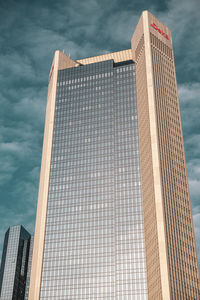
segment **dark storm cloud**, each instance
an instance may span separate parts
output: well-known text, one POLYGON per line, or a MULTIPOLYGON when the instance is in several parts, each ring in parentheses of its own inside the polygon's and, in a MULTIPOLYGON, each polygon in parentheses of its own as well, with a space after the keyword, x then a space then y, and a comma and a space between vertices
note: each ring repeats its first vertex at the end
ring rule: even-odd
POLYGON ((124 0, 100 1, 90 0, 32 1, 24 0, 0 1, 0 26, 1 30, 0 39, 0 102, 1 106, 0 113, 0 216, 1 223, 0 230, 0 248, 2 248, 3 236, 8 226, 16 224, 22 224, 33 233, 34 226, 40 166, 45 109, 49 70, 56 49, 64 50, 66 54, 76 59, 129 48, 131 37, 142 11, 147 9, 168 26, 172 32, 183 127, 184 139, 195 228, 198 244, 198 252, 200 258, 200 206, 199 202, 200 196, 200 129, 200 103, 199 99, 200 91, 199 75, 200 71, 199 53, 200 43, 200 35, 199 0, 183 1, 174 0, 170 1, 124 0))

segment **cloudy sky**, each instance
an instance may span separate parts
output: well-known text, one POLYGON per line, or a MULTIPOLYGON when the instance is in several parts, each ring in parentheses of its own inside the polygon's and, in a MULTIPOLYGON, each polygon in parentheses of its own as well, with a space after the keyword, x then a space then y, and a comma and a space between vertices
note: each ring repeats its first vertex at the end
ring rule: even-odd
POLYGON ((34 0, 0 0, 0 141, 0 257, 2 252, 4 233, 10 225, 22 224, 33 234, 34 228, 42 147, 47 89, 49 72, 55 49, 63 50, 74 59, 78 59, 96 55, 130 48, 130 41, 134 30, 142 11, 147 9, 171 29, 172 33, 179 93, 188 173, 195 230, 197 242, 199 262, 200 262, 200 79, 200 61, 199 57, 200 41, 200 4, 199 0, 161 0, 75 0, 34 0))

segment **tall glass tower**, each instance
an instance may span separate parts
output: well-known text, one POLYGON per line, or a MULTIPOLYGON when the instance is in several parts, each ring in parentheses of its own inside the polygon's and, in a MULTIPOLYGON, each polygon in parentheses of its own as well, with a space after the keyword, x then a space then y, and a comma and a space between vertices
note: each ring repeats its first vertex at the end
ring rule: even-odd
POLYGON ((145 299, 199 299, 199 275, 184 153, 171 35, 169 29, 147 11, 142 14, 133 36, 131 49, 75 61, 57 50, 50 70, 39 193, 29 297, 30 300, 45 299, 145 299))

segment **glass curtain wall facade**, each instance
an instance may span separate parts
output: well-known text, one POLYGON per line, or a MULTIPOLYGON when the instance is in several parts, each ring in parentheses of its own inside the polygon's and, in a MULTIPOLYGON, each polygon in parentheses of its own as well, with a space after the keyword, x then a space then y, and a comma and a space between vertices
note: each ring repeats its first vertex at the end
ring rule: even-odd
POLYGON ((136 92, 135 83, 135 66, 132 60, 117 65, 111 60, 59 71, 58 76, 52 151, 44 249, 40 299, 134 299, 147 299, 146 268, 145 264, 144 233, 142 206, 138 134, 136 92))
POLYGON ((9 228, 5 235, 3 251, 1 264, 0 279, 0 300, 23 300, 24 296, 26 281, 26 276, 28 261, 29 248, 30 238, 30 234, 20 225, 16 226, 13 226, 9 228))

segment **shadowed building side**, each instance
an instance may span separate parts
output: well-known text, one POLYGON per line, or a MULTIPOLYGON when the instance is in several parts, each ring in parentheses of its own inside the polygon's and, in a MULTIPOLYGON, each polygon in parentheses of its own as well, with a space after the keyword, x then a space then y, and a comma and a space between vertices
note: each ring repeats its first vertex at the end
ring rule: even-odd
POLYGON ((26 283, 25 293, 24 300, 28 300, 28 296, 30 283, 30 274, 31 272, 32 260, 33 246, 34 236, 31 236, 30 241, 29 253, 28 262, 27 270, 26 283))

